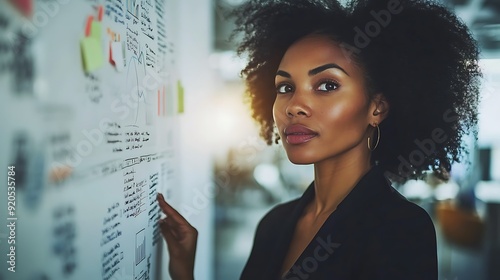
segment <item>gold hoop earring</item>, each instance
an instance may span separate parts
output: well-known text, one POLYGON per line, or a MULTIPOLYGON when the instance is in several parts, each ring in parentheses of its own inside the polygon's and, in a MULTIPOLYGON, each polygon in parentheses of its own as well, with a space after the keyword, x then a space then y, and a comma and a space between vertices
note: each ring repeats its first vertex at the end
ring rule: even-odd
POLYGON ((367 140, 368 148, 370 151, 374 151, 377 147, 379 143, 380 139, 380 129, 378 124, 376 123, 374 123, 374 125, 377 129, 377 139, 375 144, 373 148, 371 146, 371 137, 368 137, 368 142, 367 140))

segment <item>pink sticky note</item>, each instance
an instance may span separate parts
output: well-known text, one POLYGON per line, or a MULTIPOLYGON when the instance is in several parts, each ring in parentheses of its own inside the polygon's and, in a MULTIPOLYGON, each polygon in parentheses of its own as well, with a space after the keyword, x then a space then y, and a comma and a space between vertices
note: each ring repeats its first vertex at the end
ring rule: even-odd
POLYGON ((30 18, 33 12, 33 1, 31 0, 10 0, 11 4, 19 10, 23 15, 30 18))

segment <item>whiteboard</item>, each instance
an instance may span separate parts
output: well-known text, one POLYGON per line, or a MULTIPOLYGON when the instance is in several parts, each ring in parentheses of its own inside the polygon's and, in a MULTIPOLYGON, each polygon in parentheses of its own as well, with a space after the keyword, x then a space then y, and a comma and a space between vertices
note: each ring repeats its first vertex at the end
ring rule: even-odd
POLYGON ((177 185, 177 119, 183 108, 183 90, 176 72, 174 42, 169 36, 174 25, 169 15, 168 0, 43 0, 39 1, 11 0, 0 2, 0 114, 1 120, 0 153, 0 220, 5 224, 0 227, 1 264, 0 279, 159 279, 162 240, 157 223, 161 213, 156 201, 156 192, 163 192, 168 197, 173 187, 177 185))

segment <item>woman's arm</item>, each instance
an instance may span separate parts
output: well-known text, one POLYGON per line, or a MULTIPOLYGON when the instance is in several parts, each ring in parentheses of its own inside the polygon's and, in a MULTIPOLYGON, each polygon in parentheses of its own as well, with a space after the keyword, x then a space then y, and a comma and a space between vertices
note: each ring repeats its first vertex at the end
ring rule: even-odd
POLYGON ((169 267, 169 271, 170 275, 173 280, 194 280, 194 264, 198 234, 197 230, 188 223, 183 216, 179 213, 166 202, 162 194, 158 194, 157 199, 162 210, 166 215, 166 218, 160 220, 159 222, 162 234, 167 242, 167 246, 170 258, 169 267))

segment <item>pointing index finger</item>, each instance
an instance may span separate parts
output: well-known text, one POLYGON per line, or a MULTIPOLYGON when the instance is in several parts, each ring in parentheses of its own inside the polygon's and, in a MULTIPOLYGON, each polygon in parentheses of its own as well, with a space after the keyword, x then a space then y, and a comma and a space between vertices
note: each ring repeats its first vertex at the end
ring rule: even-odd
POLYGON ((167 216, 167 217, 172 218, 175 222, 182 223, 187 223, 187 222, 182 215, 165 201, 164 196, 160 193, 158 193, 157 198, 159 205, 162 210, 167 216))

